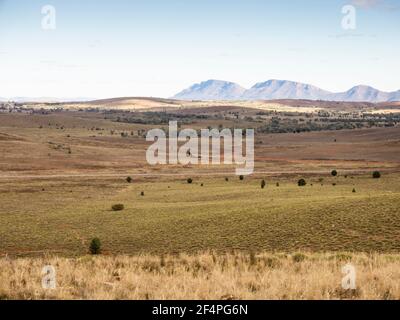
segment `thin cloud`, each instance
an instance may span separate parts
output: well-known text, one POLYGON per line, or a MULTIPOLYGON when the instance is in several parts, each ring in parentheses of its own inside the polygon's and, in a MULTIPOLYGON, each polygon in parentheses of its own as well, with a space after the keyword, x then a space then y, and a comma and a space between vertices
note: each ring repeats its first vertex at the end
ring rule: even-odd
POLYGON ((400 5, 398 3, 394 2, 395 3, 385 0, 352 0, 352 5, 362 9, 373 9, 377 8, 389 11, 396 11, 400 9, 400 5))
POLYGON ((383 4, 384 1, 382 0, 352 0, 352 4, 357 7, 367 9, 369 9, 383 4))

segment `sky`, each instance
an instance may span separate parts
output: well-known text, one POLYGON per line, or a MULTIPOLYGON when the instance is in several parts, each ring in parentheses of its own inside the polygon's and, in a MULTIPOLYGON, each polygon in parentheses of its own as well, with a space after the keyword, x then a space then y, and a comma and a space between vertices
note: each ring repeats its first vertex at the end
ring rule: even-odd
POLYGON ((274 79, 284 79, 312 84, 327 90, 341 92, 359 84, 370 85, 384 91, 400 90, 400 0, 169 0, 0 0, 0 97, 45 97, 74 98, 78 97, 99 98, 133 96, 170 97, 194 83, 212 79, 232 81, 248 88, 256 83, 274 79), (355 10, 355 29, 344 29, 341 21, 349 15, 341 12, 344 5, 351 5, 355 10), (55 28, 49 28, 49 11, 42 12, 42 8, 50 4, 55 10, 55 28))

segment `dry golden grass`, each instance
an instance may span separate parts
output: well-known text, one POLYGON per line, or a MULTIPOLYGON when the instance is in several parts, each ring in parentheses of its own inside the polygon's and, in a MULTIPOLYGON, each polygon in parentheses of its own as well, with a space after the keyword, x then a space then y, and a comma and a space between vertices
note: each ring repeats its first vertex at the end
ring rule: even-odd
POLYGON ((125 256, 109 257, 103 256, 95 257, 87 256, 75 259, 58 258, 14 259, 0 259, 0 299, 7 299, 148 299, 206 299, 286 299, 400 299, 400 255, 356 254, 299 254, 292 255, 263 253, 258 255, 235 253, 220 255, 213 253, 203 253, 189 256, 182 254, 175 256, 152 256, 146 255, 129 257, 125 256), (353 264, 357 272, 356 289, 347 291, 342 288, 342 267, 349 263, 353 264), (53 290, 42 289, 42 268, 46 265, 53 265, 56 269, 57 288, 53 290))

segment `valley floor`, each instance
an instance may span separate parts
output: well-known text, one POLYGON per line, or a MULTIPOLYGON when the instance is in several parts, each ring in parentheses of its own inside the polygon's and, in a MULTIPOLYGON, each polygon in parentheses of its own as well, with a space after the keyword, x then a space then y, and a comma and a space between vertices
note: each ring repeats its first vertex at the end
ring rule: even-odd
POLYGON ((18 257, 35 256, 51 253, 69 257, 87 254, 90 241, 96 237, 101 239, 106 255, 151 253, 162 254, 208 250, 227 251, 231 250, 256 251, 311 251, 316 252, 329 251, 376 252, 394 253, 400 251, 400 174, 383 174, 380 179, 373 179, 371 173, 367 175, 347 176, 340 172, 338 177, 327 175, 270 177, 254 176, 241 181, 237 176, 221 177, 193 177, 193 184, 188 184, 186 178, 171 180, 167 178, 135 179, 130 183, 121 178, 98 178, 3 180, 0 189, 0 254, 18 257), (112 211, 113 204, 124 204, 124 211, 112 211), (306 187, 299 187, 297 183, 300 178, 306 178, 306 187), (266 180, 266 188, 261 188, 261 179, 266 180))

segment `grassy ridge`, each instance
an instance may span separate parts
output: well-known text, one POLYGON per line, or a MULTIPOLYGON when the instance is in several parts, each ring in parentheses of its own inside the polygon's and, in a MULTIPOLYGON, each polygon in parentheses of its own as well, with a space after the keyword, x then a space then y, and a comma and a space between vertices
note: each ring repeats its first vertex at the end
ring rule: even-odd
POLYGON ((321 184, 319 177, 307 178, 308 186, 301 188, 296 185, 297 178, 267 179, 267 186, 263 191, 260 186, 260 179, 247 179, 241 182, 237 177, 231 177, 229 183, 222 178, 195 179, 191 186, 184 181, 137 182, 131 184, 113 179, 82 179, 12 182, 3 183, 0 189, 0 202, 2 206, 0 217, 0 253, 14 255, 36 255, 47 251, 66 256, 86 254, 91 238, 98 237, 102 240, 105 253, 117 254, 195 252, 210 249, 220 251, 241 250, 294 252, 298 250, 313 251, 359 251, 398 252, 400 248, 400 180, 398 174, 391 174, 377 181, 369 176, 326 178, 321 184), (111 205, 123 202, 126 210, 119 212, 112 212, 111 205))

